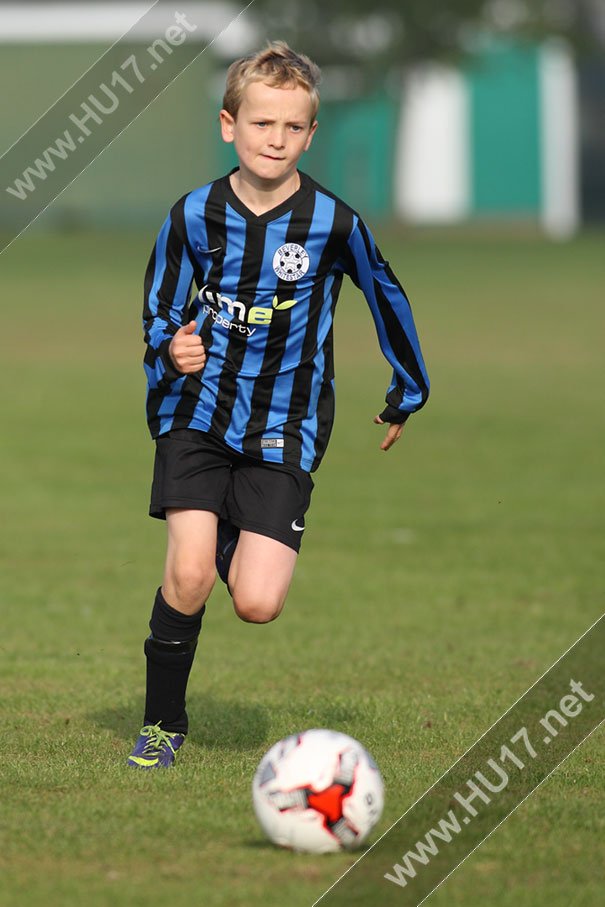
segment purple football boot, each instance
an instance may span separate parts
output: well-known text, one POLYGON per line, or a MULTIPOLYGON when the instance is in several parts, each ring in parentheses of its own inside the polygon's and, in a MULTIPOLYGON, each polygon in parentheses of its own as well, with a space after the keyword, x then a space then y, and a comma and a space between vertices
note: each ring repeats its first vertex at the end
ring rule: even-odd
POLYGON ((185 739, 184 734, 166 732, 162 730, 159 724, 144 726, 141 730, 140 735, 127 762, 128 765, 144 769, 149 769, 161 767, 166 768, 174 763, 178 749, 182 746, 185 739))

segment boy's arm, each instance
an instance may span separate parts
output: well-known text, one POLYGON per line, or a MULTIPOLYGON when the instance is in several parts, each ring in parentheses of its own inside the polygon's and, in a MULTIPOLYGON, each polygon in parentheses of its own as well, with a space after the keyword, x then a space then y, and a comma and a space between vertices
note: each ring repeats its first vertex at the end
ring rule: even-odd
POLYGON ((201 338, 193 332, 195 323, 182 325, 189 302, 194 275, 194 270, 188 247, 184 217, 184 198, 175 205, 161 228, 148 264, 144 285, 144 308, 143 312, 144 336, 147 347, 144 363, 150 388, 176 380, 184 374, 199 370, 203 366, 205 359, 201 338))
POLYGON ((369 229, 361 220, 357 219, 348 241, 349 256, 346 269, 357 286, 363 291, 373 316, 380 345, 383 353, 393 368, 393 377, 386 394, 386 407, 374 420, 377 424, 390 423, 390 428, 381 447, 386 450, 400 437, 403 426, 409 415, 419 410, 427 400, 429 392, 429 380, 421 351, 409 301, 405 292, 388 264, 382 256, 369 229))

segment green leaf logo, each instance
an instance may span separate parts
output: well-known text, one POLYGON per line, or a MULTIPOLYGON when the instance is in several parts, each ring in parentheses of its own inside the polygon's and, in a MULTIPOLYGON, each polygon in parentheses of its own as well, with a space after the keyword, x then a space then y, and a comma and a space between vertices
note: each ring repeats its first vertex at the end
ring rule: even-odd
POLYGON ((294 306, 297 302, 297 300, 289 300, 279 303, 277 295, 275 296, 272 304, 274 309, 279 310, 285 310, 290 308, 294 306))

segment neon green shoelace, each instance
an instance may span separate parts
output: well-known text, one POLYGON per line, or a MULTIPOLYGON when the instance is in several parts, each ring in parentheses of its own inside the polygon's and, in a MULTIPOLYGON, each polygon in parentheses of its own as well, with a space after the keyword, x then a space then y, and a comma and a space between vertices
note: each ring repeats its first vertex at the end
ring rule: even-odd
POLYGON ((141 735, 145 736, 149 738, 143 750, 143 755, 149 755, 152 751, 156 751, 161 749, 162 744, 166 744, 174 754, 175 753, 170 734, 162 730, 159 724, 154 725, 144 726, 141 730, 141 735))

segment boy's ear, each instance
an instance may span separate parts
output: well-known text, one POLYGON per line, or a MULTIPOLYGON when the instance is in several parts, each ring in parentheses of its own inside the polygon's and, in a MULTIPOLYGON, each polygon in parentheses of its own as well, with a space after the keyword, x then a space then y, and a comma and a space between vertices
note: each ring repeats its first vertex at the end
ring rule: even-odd
POLYGON ((309 148, 311 144, 313 137, 318 126, 318 122, 319 121, 315 120, 312 125, 304 148, 305 153, 309 148))
POLYGON ((229 143, 234 141, 234 133, 235 121, 231 114, 223 108, 220 112, 219 116, 223 141, 229 143))

